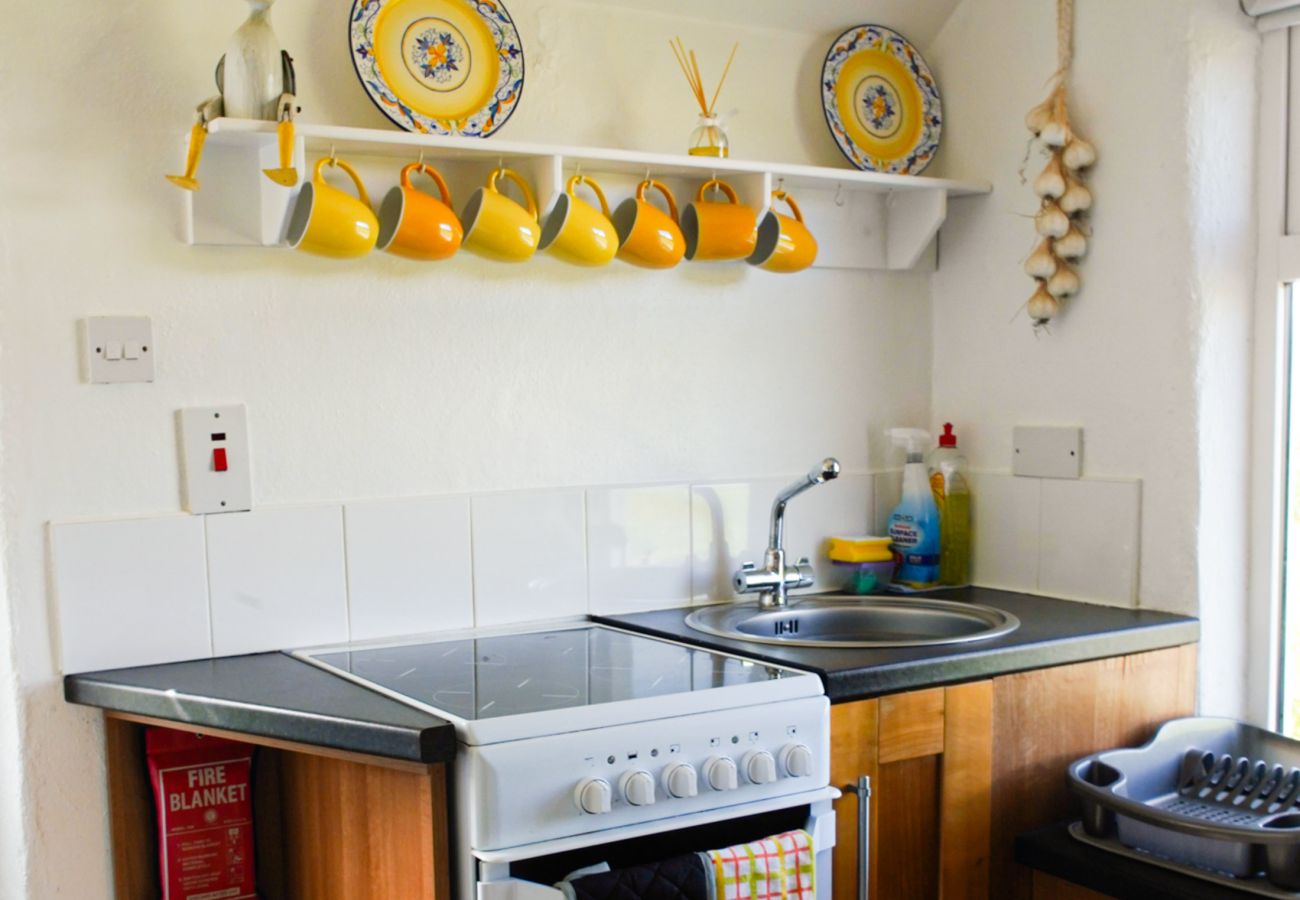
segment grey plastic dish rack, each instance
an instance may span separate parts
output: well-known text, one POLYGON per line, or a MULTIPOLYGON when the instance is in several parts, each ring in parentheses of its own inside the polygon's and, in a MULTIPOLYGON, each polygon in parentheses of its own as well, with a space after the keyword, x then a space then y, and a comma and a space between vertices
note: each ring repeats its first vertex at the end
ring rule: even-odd
POLYGON ((1273 886, 1300 891, 1300 742, 1230 719, 1195 717, 1169 721, 1141 748, 1109 750, 1087 756, 1068 766, 1067 783, 1083 800, 1083 825, 1088 834, 1098 838, 1117 837, 1122 844, 1193 867, 1214 870, 1242 878, 1265 877, 1273 886))

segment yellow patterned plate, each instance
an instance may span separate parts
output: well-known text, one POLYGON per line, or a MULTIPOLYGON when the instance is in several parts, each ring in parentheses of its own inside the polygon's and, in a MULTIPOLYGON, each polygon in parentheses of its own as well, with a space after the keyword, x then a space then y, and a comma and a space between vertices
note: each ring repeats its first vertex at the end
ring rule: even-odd
POLYGON ((860 25, 845 31, 832 45, 825 62, 822 81, 822 101, 827 123, 840 150, 859 169, 899 174, 919 174, 932 160, 939 144, 942 122, 942 107, 936 81, 921 55, 905 38, 890 29, 874 25, 860 25))
POLYGON ((523 88, 523 53, 516 28, 500 0, 354 0, 351 27, 352 58, 360 79, 376 105, 397 124, 411 131, 486 137, 505 123, 517 104, 523 88))

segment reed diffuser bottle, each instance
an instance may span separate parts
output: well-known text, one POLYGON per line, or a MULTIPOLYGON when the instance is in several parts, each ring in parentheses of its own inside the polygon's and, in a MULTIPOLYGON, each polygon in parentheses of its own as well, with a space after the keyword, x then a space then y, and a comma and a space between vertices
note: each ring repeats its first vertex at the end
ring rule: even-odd
POLYGON ((678 37, 670 45, 700 109, 697 125, 690 134, 688 142, 689 155, 725 158, 730 156, 730 144, 722 121, 716 111, 716 104, 739 45, 734 45, 711 101, 706 96, 695 51, 686 49, 678 37))

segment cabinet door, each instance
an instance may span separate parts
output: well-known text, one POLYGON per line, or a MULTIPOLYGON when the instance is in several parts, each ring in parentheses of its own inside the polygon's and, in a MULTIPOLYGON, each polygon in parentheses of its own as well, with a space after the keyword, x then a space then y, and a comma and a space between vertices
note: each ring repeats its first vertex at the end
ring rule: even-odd
POLYGON ((837 842, 834 873, 836 900, 855 900, 862 896, 859 874, 859 801, 856 791, 861 777, 870 777, 868 898, 944 898, 988 898, 992 683, 986 681, 946 688, 927 689, 832 707, 832 780, 846 793, 837 804, 837 842))

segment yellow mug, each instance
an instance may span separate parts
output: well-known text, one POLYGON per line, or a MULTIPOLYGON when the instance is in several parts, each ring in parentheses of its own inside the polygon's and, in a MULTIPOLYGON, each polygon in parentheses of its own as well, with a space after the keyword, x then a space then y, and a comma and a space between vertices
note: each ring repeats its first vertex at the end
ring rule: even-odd
POLYGON ((379 209, 379 231, 377 248, 409 259, 420 260, 440 260, 452 256, 462 244, 463 229, 451 207, 451 195, 446 183, 436 169, 421 162, 407 164, 401 171, 400 184, 389 191, 379 209), (425 173, 437 185, 441 200, 414 187, 411 182, 412 172, 425 173))
POLYGON ((463 247, 485 258, 509 262, 521 262, 530 258, 537 249, 541 233, 536 202, 532 191, 525 179, 515 171, 502 167, 492 172, 485 186, 477 188, 464 208, 461 218, 465 231, 463 247), (526 206, 522 206, 498 191, 497 180, 503 176, 513 181, 522 189, 526 206))
POLYGON ((635 197, 624 200, 615 211, 612 219, 619 241, 618 258, 645 268, 660 269, 670 268, 680 263, 685 251, 685 241, 678 223, 678 208, 669 187, 658 181, 646 179, 637 186, 635 197), (647 188, 653 188, 661 193, 666 200, 668 212, 663 212, 646 200, 647 188))
POLYGON ((793 214, 793 218, 776 212, 774 208, 769 208, 759 221, 754 252, 747 259, 748 263, 772 272, 789 273, 800 271, 812 265, 818 253, 817 242, 805 224, 802 213, 794 198, 782 190, 772 192, 773 201, 784 201, 793 214))
POLYGON ((586 176, 574 175, 567 183, 566 190, 560 195, 542 227, 539 249, 547 251, 569 263, 586 266, 601 266, 607 264, 617 252, 619 244, 615 229, 609 218, 610 212, 604 192, 594 180, 586 176), (599 209, 576 197, 575 190, 579 184, 584 184, 592 190, 599 202, 599 209))
POLYGON ((682 214, 681 229, 685 239, 685 255, 688 260, 732 260, 746 258, 754 252, 756 237, 756 212, 750 207, 740 203, 736 193, 727 183, 715 178, 701 185, 693 202, 688 205, 682 214), (708 190, 716 187, 726 195, 727 202, 706 201, 705 195, 708 190))
POLYGON ((363 183, 356 171, 342 159, 323 158, 316 163, 312 179, 301 188, 289 222, 287 236, 288 246, 313 254, 342 259, 364 256, 376 245, 378 224, 363 183), (352 179, 360 199, 353 197, 326 182, 323 171, 326 165, 340 168, 352 179))

